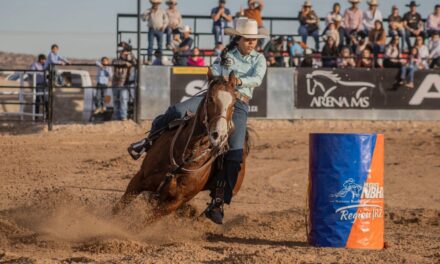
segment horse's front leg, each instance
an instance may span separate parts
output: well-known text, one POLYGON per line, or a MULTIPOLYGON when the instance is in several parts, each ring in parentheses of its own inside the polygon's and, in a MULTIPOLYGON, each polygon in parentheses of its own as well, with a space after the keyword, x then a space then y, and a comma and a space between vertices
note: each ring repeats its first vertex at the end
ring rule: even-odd
POLYGON ((142 191, 141 181, 143 175, 142 171, 139 171, 131 180, 129 183, 125 192, 120 199, 113 208, 112 212, 114 215, 119 213, 138 196, 142 191))

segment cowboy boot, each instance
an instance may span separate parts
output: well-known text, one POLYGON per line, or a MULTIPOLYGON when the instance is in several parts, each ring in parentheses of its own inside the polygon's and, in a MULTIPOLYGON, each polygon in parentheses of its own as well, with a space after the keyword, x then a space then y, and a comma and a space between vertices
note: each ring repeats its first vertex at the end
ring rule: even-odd
POLYGON ((141 140, 130 145, 127 150, 129 154, 134 160, 138 160, 141 156, 149 150, 153 143, 153 140, 152 140, 147 137, 141 140))
POLYGON ((224 190, 225 182, 221 180, 220 179, 217 183, 217 187, 215 191, 215 198, 213 198, 207 209, 205 211, 205 216, 213 222, 220 225, 223 224, 224 211, 223 208, 224 200, 223 202, 224 190))

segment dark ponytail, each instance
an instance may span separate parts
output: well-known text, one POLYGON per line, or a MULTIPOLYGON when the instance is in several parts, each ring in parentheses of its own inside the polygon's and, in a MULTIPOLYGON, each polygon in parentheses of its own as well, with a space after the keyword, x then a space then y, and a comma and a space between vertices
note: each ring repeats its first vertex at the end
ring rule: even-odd
POLYGON ((227 55, 228 52, 231 51, 238 46, 238 41, 239 41, 241 37, 239 36, 235 36, 232 40, 223 50, 220 56, 221 60, 220 64, 223 65, 224 65, 228 64, 227 55))

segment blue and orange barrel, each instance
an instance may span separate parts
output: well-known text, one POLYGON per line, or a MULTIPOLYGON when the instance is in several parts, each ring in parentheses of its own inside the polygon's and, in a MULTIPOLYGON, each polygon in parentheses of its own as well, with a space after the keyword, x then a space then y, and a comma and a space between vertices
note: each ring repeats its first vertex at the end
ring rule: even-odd
POLYGON ((380 134, 310 134, 308 208, 308 240, 311 245, 322 247, 337 247, 375 249, 382 249, 384 245, 384 192, 383 185, 384 163, 384 136, 380 134))

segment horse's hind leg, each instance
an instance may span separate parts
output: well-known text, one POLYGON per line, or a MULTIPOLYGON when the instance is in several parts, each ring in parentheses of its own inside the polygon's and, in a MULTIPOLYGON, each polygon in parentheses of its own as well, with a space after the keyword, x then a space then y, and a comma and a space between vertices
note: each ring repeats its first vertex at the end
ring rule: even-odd
POLYGON ((141 187, 142 171, 139 171, 131 180, 129 183, 125 192, 120 199, 113 208, 112 213, 115 214, 119 213, 121 211, 137 197, 142 191, 141 187))

